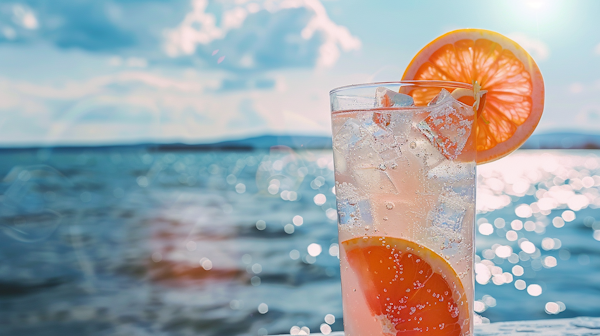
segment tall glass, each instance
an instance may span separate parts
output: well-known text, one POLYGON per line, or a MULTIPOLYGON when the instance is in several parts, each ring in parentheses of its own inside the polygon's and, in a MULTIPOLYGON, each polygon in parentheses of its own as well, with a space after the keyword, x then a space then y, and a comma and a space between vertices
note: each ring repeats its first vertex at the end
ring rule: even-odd
POLYGON ((473 107, 472 85, 442 81, 404 81, 346 86, 330 91, 331 102, 337 206, 338 211, 341 272, 345 336, 416 335, 471 335, 473 328, 473 274, 476 156, 474 133, 476 114, 473 107))

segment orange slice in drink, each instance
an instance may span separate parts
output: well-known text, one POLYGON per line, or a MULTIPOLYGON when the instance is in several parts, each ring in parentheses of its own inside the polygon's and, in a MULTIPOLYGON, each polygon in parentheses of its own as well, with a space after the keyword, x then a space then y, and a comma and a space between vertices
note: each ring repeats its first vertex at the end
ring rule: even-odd
POLYGON ((470 324, 468 303, 464 288, 456 273, 444 259, 433 251, 419 244, 398 238, 366 236, 350 239, 342 242, 350 266, 357 275, 368 305, 373 315, 384 319, 382 323, 395 329, 394 335, 436 335, 457 336, 468 330, 470 324))
MULTIPOLYGON (((479 29, 461 29, 444 34, 430 43, 417 53, 407 68, 403 76, 403 80, 439 80, 463 82, 471 84, 475 81, 486 91, 485 104, 480 106, 476 123, 476 144, 478 165, 504 157, 522 145, 535 129, 541 117, 544 103, 544 85, 541 72, 531 56, 517 43, 498 33, 479 29)), ((438 93, 422 90, 413 94, 416 105, 424 105, 438 93)))

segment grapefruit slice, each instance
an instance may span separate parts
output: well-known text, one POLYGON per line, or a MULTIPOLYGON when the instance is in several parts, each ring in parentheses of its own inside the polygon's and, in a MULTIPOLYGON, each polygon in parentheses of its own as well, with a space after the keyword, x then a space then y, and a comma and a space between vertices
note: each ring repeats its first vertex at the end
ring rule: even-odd
MULTIPOLYGON (((494 161, 511 153, 523 144, 535 129, 541 117, 544 104, 544 85, 541 73, 533 58, 518 44, 510 39, 496 32, 479 29, 461 29, 444 34, 427 45, 412 59, 403 76, 403 80, 439 80, 463 82, 471 84, 476 82, 486 91, 485 104, 480 106, 476 123, 476 144, 478 164, 494 161)), ((420 90, 413 94, 416 106, 425 105, 440 91, 420 90)))
POLYGON ((394 327, 396 335, 400 336, 421 334, 432 335, 458 336, 469 330, 470 323, 468 302, 464 288, 456 273, 444 259, 433 251, 419 244, 402 239, 389 237, 366 236, 349 239, 342 243, 349 264, 357 276, 372 315, 385 319, 381 322, 394 327))

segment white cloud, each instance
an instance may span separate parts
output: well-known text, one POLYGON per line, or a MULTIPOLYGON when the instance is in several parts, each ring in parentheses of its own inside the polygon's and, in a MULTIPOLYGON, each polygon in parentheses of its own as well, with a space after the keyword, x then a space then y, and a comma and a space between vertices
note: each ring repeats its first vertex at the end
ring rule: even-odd
POLYGON ((225 31, 216 26, 216 19, 214 15, 205 12, 208 5, 208 0, 192 0, 192 11, 188 13, 178 27, 172 30, 165 30, 165 36, 166 40, 165 47, 165 51, 169 56, 174 57, 184 54, 190 55, 195 52, 197 44, 207 44, 217 39, 223 38, 225 31))
POLYGON ((544 42, 538 39, 533 38, 523 33, 517 33, 509 34, 508 37, 512 39, 516 42, 522 47, 537 61, 543 61, 547 59, 550 55, 550 51, 548 45, 544 42))
POLYGON ((171 57, 196 54, 199 47, 208 45, 216 41, 223 42, 232 30, 243 30, 243 37, 238 39, 232 38, 224 42, 230 44, 230 50, 239 51, 241 55, 229 55, 233 59, 238 58, 239 62, 233 64, 242 68, 251 68, 257 65, 257 55, 268 58, 269 52, 292 47, 292 52, 278 54, 277 62, 271 62, 274 66, 293 63, 298 47, 310 55, 313 44, 317 48, 314 62, 317 66, 326 67, 333 65, 339 59, 341 52, 360 49, 361 41, 350 33, 346 27, 335 24, 329 17, 320 0, 266 0, 261 3, 240 4, 223 11, 219 27, 215 15, 207 12, 208 0, 192 0, 192 9, 177 27, 165 30, 164 51, 171 57), (293 19, 282 20, 278 13, 292 10, 299 10, 293 19), (260 10, 265 10, 270 15, 249 23, 249 16, 259 15, 260 10), (296 24, 304 19, 306 12, 310 17, 301 29, 294 31, 296 24), (253 39, 254 44, 253 48, 236 46, 251 43, 247 39, 253 39), (277 33, 281 30, 287 30, 287 34, 283 40, 277 33), (292 61, 287 63, 279 58, 289 55, 292 61), (318 38, 318 43, 315 45, 314 38, 318 38))
POLYGON ((223 13, 223 22, 222 20, 223 29, 227 30, 231 29, 238 28, 242 25, 248 14, 247 8, 240 7, 236 7, 231 10, 227 11, 223 13))
POLYGON ((595 94, 600 91, 600 80, 595 80, 597 81, 585 83, 579 82, 575 82, 571 83, 568 87, 568 91, 572 94, 579 94, 583 93, 590 94, 595 94))
POLYGON ((146 72, 122 72, 115 74, 96 77, 91 79, 79 82, 66 82, 62 86, 54 85, 50 86, 40 85, 28 82, 14 81, 7 79, 0 78, 0 91, 7 92, 12 92, 37 98, 45 98, 55 100, 61 100, 76 99, 84 97, 88 95, 99 93, 107 87, 111 85, 126 85, 130 86, 141 85, 151 87, 157 89, 182 91, 187 92, 201 92, 203 88, 197 81, 185 80, 166 77, 146 72))
POLYGON ((594 54, 596 55, 600 55, 600 42, 594 49, 594 54))
MULTIPOLYGON (((97 77, 82 81, 65 83, 61 85, 43 85, 0 78, 0 143, 6 144, 43 143, 48 145, 66 143, 121 142, 131 142, 131 138, 140 141, 165 138, 166 134, 174 135, 178 138, 193 138, 206 132, 213 120, 207 111, 219 111, 214 102, 208 102, 202 95, 204 88, 196 81, 167 77, 145 72, 124 72, 115 74, 97 77), (178 128, 178 132, 172 132, 173 127, 178 128), (204 129, 198 134, 198 128, 204 129)), ((217 136, 209 132, 208 136, 217 136)))
POLYGON ((36 145, 134 143, 155 141, 160 142, 182 142, 197 143, 266 134, 312 134, 327 135, 330 131, 329 113, 323 113, 329 109, 328 90, 338 81, 346 78, 323 78, 319 72, 300 73, 293 71, 275 77, 272 90, 253 89, 215 93, 225 74, 180 72, 169 76, 155 74, 148 71, 127 71, 119 73, 95 77, 80 81, 70 81, 59 84, 54 83, 46 85, 0 78, 0 145, 36 145))
POLYGON ((574 94, 577 94, 583 92, 585 88, 584 85, 578 82, 574 82, 576 83, 572 83, 569 87, 569 91, 574 94))
POLYGON ((301 36, 308 41, 316 32, 322 32, 325 36, 324 41, 319 50, 319 57, 317 61, 317 65, 326 67, 335 64, 340 55, 338 45, 345 51, 358 50, 361 46, 361 41, 352 35, 346 27, 337 25, 329 18, 324 7, 320 1, 316 0, 307 0, 303 1, 287 1, 283 4, 290 2, 289 6, 305 6, 311 9, 315 14, 311 20, 301 32, 301 36))
POLYGON ((280 93, 287 91, 287 84, 284 76, 278 76, 276 79, 275 90, 280 93))
POLYGON ((13 21, 27 29, 34 30, 38 28, 38 21, 35 15, 32 10, 25 6, 18 4, 13 6, 12 10, 13 14, 13 21))

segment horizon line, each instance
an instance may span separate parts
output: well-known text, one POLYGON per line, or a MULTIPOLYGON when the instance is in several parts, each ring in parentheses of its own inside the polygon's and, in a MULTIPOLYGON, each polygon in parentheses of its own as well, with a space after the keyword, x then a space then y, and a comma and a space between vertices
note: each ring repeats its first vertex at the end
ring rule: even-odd
MULTIPOLYGON (((156 150, 199 149, 251 149, 268 148, 278 144, 272 142, 279 138, 283 138, 289 142, 294 140, 315 140, 321 142, 316 146, 309 144, 296 143, 300 146, 287 146, 297 148, 326 148, 330 146, 324 146, 323 141, 328 142, 332 141, 331 136, 319 135, 295 134, 263 134, 244 137, 227 138, 222 140, 208 140, 205 142, 189 142, 178 140, 159 142, 155 141, 115 142, 75 143, 70 142, 47 144, 4 144, 0 143, 0 150, 31 150, 54 149, 78 149, 87 148, 91 149, 130 148, 140 147, 141 148, 152 148, 156 150), (245 141, 257 141, 263 139, 267 141, 271 140, 271 144, 262 144, 252 143, 244 144, 245 141)), ((600 149, 600 134, 566 131, 556 131, 532 135, 520 148, 527 149, 600 149), (598 141, 593 141, 593 143, 586 142, 577 147, 571 147, 575 144, 564 144, 561 146, 534 146, 537 148, 526 148, 534 145, 530 142, 539 141, 539 136, 563 135, 562 139, 548 140, 544 142, 554 142, 558 143, 564 140, 564 136, 591 137, 599 137, 598 141)), ((289 143, 282 145, 291 145, 289 143)))

